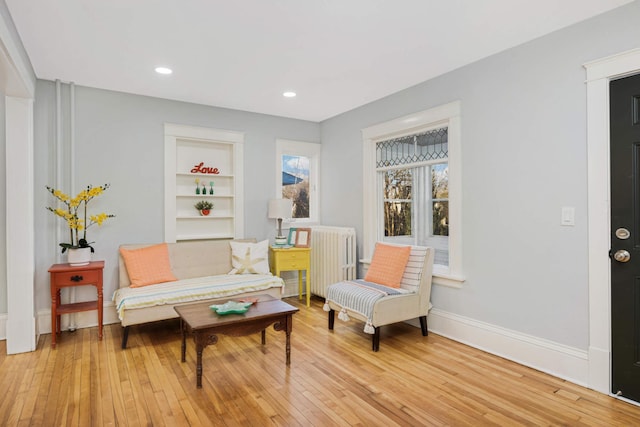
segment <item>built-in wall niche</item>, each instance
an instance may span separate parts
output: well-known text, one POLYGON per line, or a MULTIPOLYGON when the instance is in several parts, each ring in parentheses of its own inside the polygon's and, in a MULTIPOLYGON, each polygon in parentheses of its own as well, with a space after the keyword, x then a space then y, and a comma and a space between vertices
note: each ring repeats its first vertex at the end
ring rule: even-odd
POLYGON ((242 157, 244 135, 238 132, 170 124, 165 124, 165 241, 172 242, 183 240, 212 239, 229 239, 243 237, 242 157), (202 215, 194 205, 200 201, 212 202, 213 206, 208 215, 202 215))

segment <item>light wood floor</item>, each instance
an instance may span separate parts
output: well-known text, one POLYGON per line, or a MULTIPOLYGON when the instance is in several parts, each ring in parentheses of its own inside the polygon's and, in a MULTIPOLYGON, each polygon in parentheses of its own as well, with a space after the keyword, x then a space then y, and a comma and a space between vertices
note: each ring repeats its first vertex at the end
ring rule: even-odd
POLYGON ((640 425, 640 407, 635 406, 468 347, 434 334, 422 338, 418 328, 403 324, 382 328, 380 352, 370 351, 370 337, 362 332, 362 323, 336 321, 335 332, 329 332, 321 301, 314 299, 310 309, 300 305, 295 297, 286 301, 301 307, 294 317, 291 367, 285 367, 284 333, 268 329, 266 347, 261 347, 259 334, 242 338, 221 336, 217 344, 204 350, 203 389, 197 389, 195 383, 195 352, 192 340, 187 342, 187 363, 180 363, 180 335, 177 321, 170 321, 131 328, 128 350, 120 350, 121 326, 105 326, 103 341, 98 341, 96 327, 63 333, 55 350, 50 349, 50 335, 41 336, 36 352, 6 357, 6 343, 0 341, 0 426, 86 426, 243 425, 319 426, 526 425, 552 425, 625 426, 640 425))

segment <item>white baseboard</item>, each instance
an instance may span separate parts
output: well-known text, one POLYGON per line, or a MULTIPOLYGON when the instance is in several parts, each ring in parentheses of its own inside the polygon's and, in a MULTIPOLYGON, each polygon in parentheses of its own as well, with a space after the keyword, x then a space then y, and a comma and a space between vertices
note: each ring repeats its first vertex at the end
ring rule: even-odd
POLYGON ((589 355, 587 351, 560 344, 468 318, 433 308, 429 313, 428 320, 428 327, 430 331, 470 346, 569 381, 588 388, 589 380, 589 355))
POLYGON ((610 350, 597 348, 593 346, 590 346, 588 355, 591 368, 589 374, 589 381, 590 387, 597 391, 607 394, 611 393, 610 374, 611 370, 610 359, 611 355, 610 350), (598 369, 602 367, 606 367, 606 369, 598 369))
POLYGON ((0 314, 0 340, 6 340, 6 329, 8 316, 5 312, 5 314, 0 314))

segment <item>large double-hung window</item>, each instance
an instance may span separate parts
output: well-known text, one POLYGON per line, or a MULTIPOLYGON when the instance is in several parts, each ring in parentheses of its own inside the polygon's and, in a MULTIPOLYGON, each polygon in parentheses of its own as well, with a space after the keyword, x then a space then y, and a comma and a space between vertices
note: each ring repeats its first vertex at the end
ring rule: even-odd
POLYGON ((370 257, 376 241, 427 246, 435 247, 434 275, 436 283, 458 285, 463 281, 461 267, 460 180, 460 134, 460 103, 456 102, 367 128, 363 130, 365 187, 364 192, 364 235, 363 252, 365 260, 370 257))
POLYGON ((449 253, 448 236, 449 232, 448 169, 448 127, 440 127, 434 129, 406 136, 376 142, 376 173, 383 199, 384 241, 406 244, 414 244, 434 247, 436 251, 436 264, 449 266, 449 253))

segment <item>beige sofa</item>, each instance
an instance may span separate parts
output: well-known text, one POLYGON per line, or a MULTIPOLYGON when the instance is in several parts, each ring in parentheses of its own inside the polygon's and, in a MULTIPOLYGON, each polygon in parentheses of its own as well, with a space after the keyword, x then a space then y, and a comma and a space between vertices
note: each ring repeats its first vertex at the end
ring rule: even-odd
MULTIPOLYGON (((232 298, 253 297, 257 295, 267 295, 280 299, 284 290, 284 282, 279 277, 267 275, 227 275, 232 269, 232 254, 229 240, 208 240, 204 241, 185 241, 167 244, 172 272, 179 281, 168 284, 155 284, 138 288, 129 288, 130 282, 123 256, 119 254, 119 288, 114 294, 114 299, 121 323, 124 328, 122 343, 122 349, 126 348, 130 326, 179 317, 173 307, 183 304, 208 301, 225 302, 232 298), (148 294, 157 291, 162 297, 151 301, 148 294), (139 298, 137 302, 128 306, 125 301, 128 297, 139 298), (139 303, 143 298, 136 293, 147 293, 147 302, 139 303), (176 297, 178 288, 180 294, 178 303, 176 297), (210 288, 203 292, 204 287, 210 284, 210 288), (193 287, 194 292, 189 294, 189 287, 193 287), (243 280, 250 282, 244 284, 237 282, 243 280)), ((152 245, 148 244, 126 244, 119 247, 127 249, 136 249, 152 245)))

